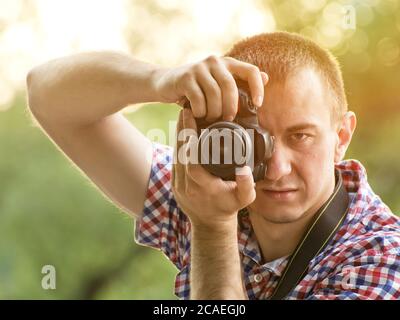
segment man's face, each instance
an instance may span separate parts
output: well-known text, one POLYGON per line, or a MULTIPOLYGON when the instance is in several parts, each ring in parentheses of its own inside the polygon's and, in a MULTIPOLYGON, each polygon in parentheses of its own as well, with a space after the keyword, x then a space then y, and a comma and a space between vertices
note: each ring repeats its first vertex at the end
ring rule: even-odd
POLYGON ((264 179, 256 183, 256 200, 248 207, 252 213, 272 223, 285 223, 297 221, 301 218, 316 212, 332 193, 334 186, 334 160, 335 150, 338 140, 338 136, 331 120, 331 102, 328 98, 327 89, 318 75, 312 69, 304 69, 289 77, 284 83, 269 84, 265 89, 265 96, 263 105, 258 112, 260 126, 270 132, 275 138, 275 150, 272 157, 267 163, 267 170, 264 179))

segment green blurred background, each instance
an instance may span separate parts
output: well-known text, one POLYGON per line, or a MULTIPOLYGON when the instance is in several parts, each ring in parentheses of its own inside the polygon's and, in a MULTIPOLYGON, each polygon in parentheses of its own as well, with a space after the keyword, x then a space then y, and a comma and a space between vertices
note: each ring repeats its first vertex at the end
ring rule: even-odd
MULTIPOLYGON (((26 106, 24 82, 27 71, 36 64, 58 56, 85 50, 110 49, 124 51, 151 62, 171 66, 202 58, 209 54, 223 54, 236 40, 260 32, 279 30, 296 31, 312 38, 335 54, 341 63, 350 107, 358 115, 358 126, 347 157, 359 159, 367 168, 370 184, 395 213, 400 213, 400 89, 400 2, 387 0, 355 1, 172 1, 45 1, 16 1, 0 0, 0 187, 0 299, 173 299, 174 277, 177 271, 160 252, 135 245, 133 238, 133 221, 113 205, 64 157, 38 128, 32 120, 26 106), (41 286, 43 265, 55 265, 57 275, 56 290, 44 290, 41 286), (354 12, 356 20, 351 20, 354 12)), ((151 105, 128 107, 125 114, 145 135, 150 129, 158 128, 167 133, 169 120, 176 120, 178 109, 175 105, 151 105)))

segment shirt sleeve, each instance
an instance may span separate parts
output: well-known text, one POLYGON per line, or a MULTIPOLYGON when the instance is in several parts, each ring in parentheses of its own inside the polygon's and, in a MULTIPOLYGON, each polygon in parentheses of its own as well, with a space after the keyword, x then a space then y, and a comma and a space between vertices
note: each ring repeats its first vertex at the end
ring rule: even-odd
POLYGON ((340 271, 326 278, 315 286, 312 294, 306 300, 396 300, 400 299, 400 256, 397 254, 384 254, 381 252, 371 253, 371 252, 357 258, 349 265, 344 266, 340 271))
POLYGON ((157 143, 152 143, 153 150, 151 170, 144 204, 144 208, 142 212, 135 222, 135 240, 138 244, 148 246, 162 251, 172 263, 180 270, 188 263, 189 257, 190 243, 188 239, 190 228, 190 223, 188 218, 179 208, 174 198, 171 188, 173 152, 172 147, 157 143))

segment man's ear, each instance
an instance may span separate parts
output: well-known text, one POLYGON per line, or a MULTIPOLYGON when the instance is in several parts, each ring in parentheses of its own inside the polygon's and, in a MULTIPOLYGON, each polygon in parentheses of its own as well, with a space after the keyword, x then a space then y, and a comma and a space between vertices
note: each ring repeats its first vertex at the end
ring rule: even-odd
POLYGON ((356 127, 357 122, 355 113, 351 111, 347 111, 343 116, 341 122, 338 127, 337 136, 338 142, 335 149, 335 157, 334 161, 336 163, 342 160, 349 145, 354 131, 356 127))

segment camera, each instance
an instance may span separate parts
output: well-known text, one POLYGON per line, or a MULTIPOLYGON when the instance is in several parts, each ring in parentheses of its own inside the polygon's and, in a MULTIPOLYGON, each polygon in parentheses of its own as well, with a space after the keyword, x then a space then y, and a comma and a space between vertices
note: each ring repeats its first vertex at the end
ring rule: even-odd
MULTIPOLYGON (((248 91, 244 88, 238 86, 239 98, 238 111, 233 121, 217 121, 213 123, 208 122, 203 118, 195 118, 198 132, 197 157, 198 163, 202 165, 208 172, 225 180, 235 180, 235 171, 237 167, 249 166, 252 170, 254 181, 263 180, 266 169, 266 162, 272 155, 274 148, 274 138, 265 130, 260 127, 257 116, 257 107, 253 104, 248 91)), ((186 99, 182 106, 185 108, 190 108, 190 102, 186 99)))

